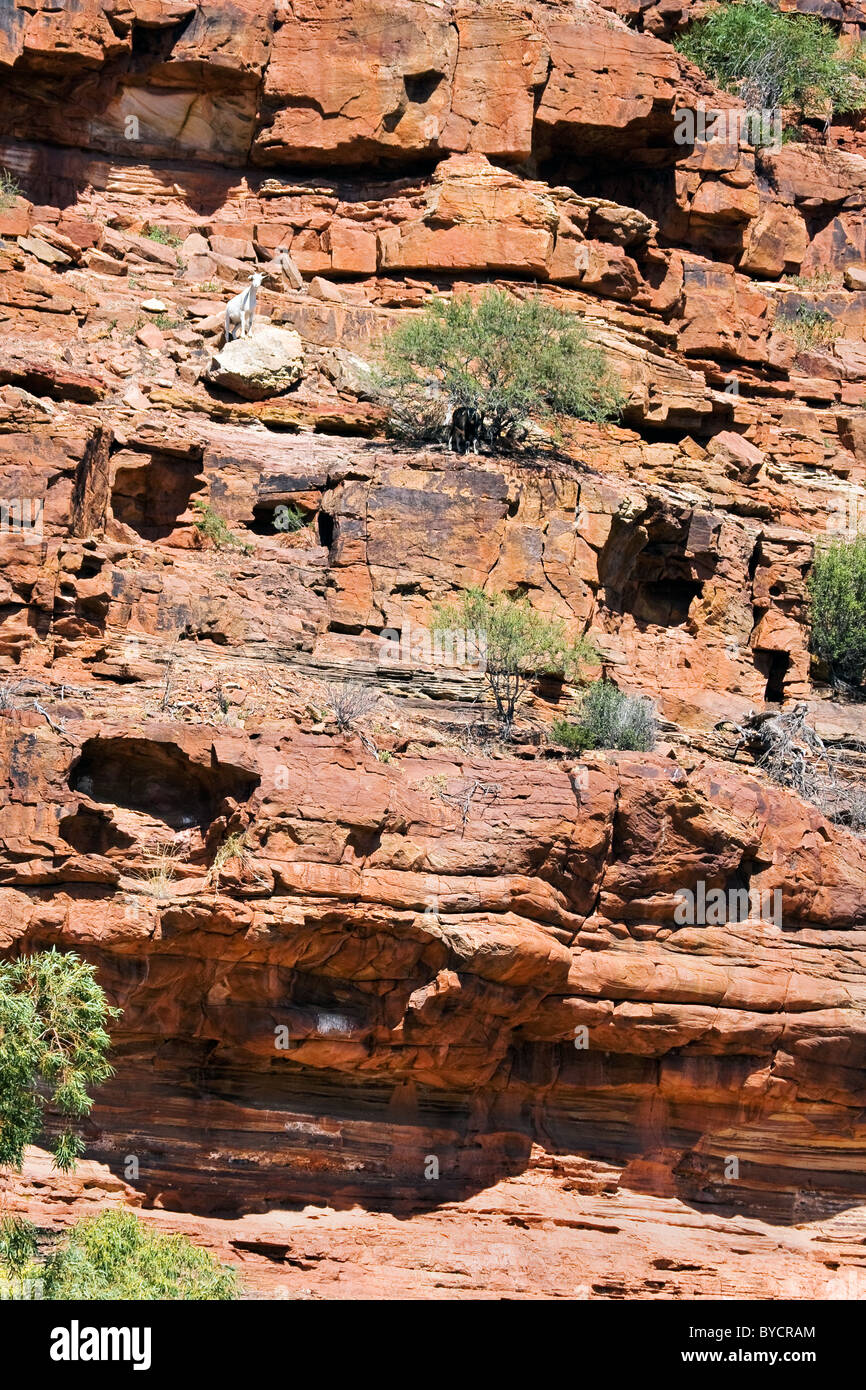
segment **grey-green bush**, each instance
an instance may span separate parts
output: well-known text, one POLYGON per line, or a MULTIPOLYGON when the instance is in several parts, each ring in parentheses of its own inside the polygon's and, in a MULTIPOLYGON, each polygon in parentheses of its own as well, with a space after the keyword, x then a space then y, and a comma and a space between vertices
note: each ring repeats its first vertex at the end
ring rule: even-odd
POLYGON ((385 341, 378 387, 389 408, 392 432, 407 438, 434 438, 441 432, 445 405, 473 407, 483 415, 487 440, 494 449, 511 440, 529 418, 570 417, 599 422, 619 416, 623 397, 601 350, 590 341, 580 317, 547 304, 536 294, 522 301, 500 289, 489 288, 476 301, 467 296, 432 300, 421 313, 398 326, 385 341))
POLYGON ((597 653, 585 637, 570 637, 564 620, 535 612, 526 599, 514 599, 504 592, 488 594, 479 588, 469 588, 460 595, 457 603, 438 607, 434 616, 434 632, 456 631, 476 635, 484 654, 484 682, 493 700, 501 737, 506 740, 511 739, 517 707, 533 681, 543 674, 576 676, 582 663, 597 659, 597 653))
POLYGON ((554 740, 576 751, 604 748, 623 750, 648 751, 654 747, 657 735, 656 717, 653 703, 647 699, 626 696, 613 682, 603 679, 590 684, 578 704, 573 719, 556 721, 552 730, 554 740))
POLYGON ((866 677, 866 533, 849 540, 840 537, 817 549, 808 583, 811 611, 811 650, 828 664, 832 679, 862 686, 866 677))

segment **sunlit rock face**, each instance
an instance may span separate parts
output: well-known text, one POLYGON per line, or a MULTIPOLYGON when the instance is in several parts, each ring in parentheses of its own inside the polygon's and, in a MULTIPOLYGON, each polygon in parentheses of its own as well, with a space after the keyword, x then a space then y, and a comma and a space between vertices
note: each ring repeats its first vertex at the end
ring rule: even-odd
POLYGON ((863 1224, 865 841, 759 768, 746 731, 764 717, 799 709, 854 787, 864 778, 862 706, 811 657, 808 578, 816 545, 866 522, 866 161, 856 120, 775 149, 682 136, 708 108, 732 125, 739 107, 671 47, 693 7, 543 3, 132 4, 6 7, 1 18, 0 206, 0 951, 76 950, 123 1012, 112 1026, 114 1071, 85 1126, 87 1163, 62 1179, 35 1150, 4 1198, 54 1224, 119 1200, 241 1262, 251 1290, 265 1296, 857 1297, 863 1224), (488 282, 578 315, 616 377, 623 408, 615 423, 534 420, 526 445, 510 453, 449 450, 444 432, 416 447, 391 438, 376 374, 384 335, 442 295, 478 294, 488 282), (435 611, 472 585, 522 598, 597 650, 583 672, 655 701, 660 731, 653 752, 569 752, 552 734, 581 689, 548 674, 527 690, 510 745, 497 739, 473 634, 435 636, 435 611), (260 275, 250 336, 224 345, 225 306, 260 275), (376 698, 342 729, 334 709, 347 680, 376 698))

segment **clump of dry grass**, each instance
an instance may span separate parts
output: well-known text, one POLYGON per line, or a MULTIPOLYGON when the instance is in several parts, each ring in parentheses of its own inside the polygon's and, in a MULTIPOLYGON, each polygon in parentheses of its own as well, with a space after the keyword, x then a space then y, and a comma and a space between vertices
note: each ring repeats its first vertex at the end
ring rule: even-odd
POLYGON ((0 173, 0 210, 7 210, 13 207, 18 199, 22 194, 21 188, 14 176, 7 168, 1 168, 0 173))
POLYGON ((804 290, 819 291, 840 287, 842 283, 842 276, 840 272, 827 268, 822 268, 807 274, 789 274, 783 277, 785 283, 804 290))
POLYGON ((247 843, 247 831, 230 833, 218 847, 210 868, 210 877, 217 877, 228 864, 235 862, 239 870, 243 872, 251 868, 251 858, 247 843))
POLYGON ((182 848, 176 844, 158 844, 150 847, 145 851, 147 861, 142 872, 134 876, 141 887, 143 892, 161 901, 173 896, 173 888, 177 875, 177 867, 182 858, 182 848))

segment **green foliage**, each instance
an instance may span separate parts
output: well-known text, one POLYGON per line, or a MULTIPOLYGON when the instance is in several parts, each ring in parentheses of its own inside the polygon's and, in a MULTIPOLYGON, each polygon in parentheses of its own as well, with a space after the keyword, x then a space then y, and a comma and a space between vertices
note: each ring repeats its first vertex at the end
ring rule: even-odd
POLYGON ((832 27, 813 16, 783 12, 765 0, 743 0, 739 3, 721 3, 674 42, 679 52, 706 72, 718 85, 740 96, 749 109, 798 108, 802 114, 824 114, 828 105, 838 112, 861 110, 866 104, 866 60, 859 48, 851 54, 842 48, 832 27))
POLYGON ((22 193, 20 186, 12 174, 3 167, 0 171, 0 210, 7 210, 13 206, 22 193))
POLYGON ((30 1222, 16 1215, 7 1215, 0 1218, 0 1268, 7 1277, 19 1278, 29 1273, 38 1251, 38 1235, 36 1227, 30 1222))
POLYGON ((455 604, 438 607, 434 617, 434 632, 464 632, 483 655, 485 684, 492 696, 503 739, 510 739, 517 705, 531 683, 543 674, 572 676, 578 673, 581 663, 594 659, 597 654, 585 638, 570 639, 564 620, 545 616, 533 610, 525 599, 513 599, 503 592, 488 595, 479 588, 468 588, 455 604))
POLYGON ((537 295, 522 301, 499 289, 488 288, 476 302, 466 296, 432 300, 423 311, 395 328, 384 344, 379 386, 390 405, 392 432, 411 438, 432 438, 441 431, 445 404, 478 408, 484 418, 489 442, 497 448, 531 417, 567 416, 598 422, 619 416, 622 397, 600 349, 590 342, 580 319, 544 303, 537 295))
POLYGON ((183 326, 184 320, 171 317, 164 312, 154 313, 149 312, 145 314, 138 314, 126 329, 128 335, 133 336, 147 324, 153 324, 163 331, 167 331, 183 326))
POLYGON ((784 303, 775 317, 775 326, 793 339, 801 351, 830 344, 839 336, 842 330, 830 314, 816 306, 801 303, 790 309, 784 303))
POLYGON ((554 743, 561 745, 574 752, 584 752, 589 745, 585 741, 581 730, 567 719, 559 718, 551 725, 551 738, 554 743))
POLYGON ((834 677, 860 686, 866 679, 866 533, 851 540, 837 538, 816 552, 808 583, 811 602, 811 650, 828 664, 834 677))
POLYGON ((589 686, 578 704, 573 721, 559 720, 553 724, 552 739, 575 751, 603 748, 623 750, 649 751, 654 747, 656 739, 656 723, 653 705, 649 700, 626 696, 613 682, 601 679, 589 686))
POLYGON ((274 514, 274 525, 277 530, 286 533, 294 533, 300 531, 308 524, 308 519, 301 510, 292 504, 281 504, 276 507, 274 514))
POLYGON ((193 502, 193 508, 199 514, 194 523, 197 530, 206 538, 212 541, 217 550, 239 549, 248 555, 254 551, 252 544, 243 541, 231 531, 226 522, 206 501, 200 499, 193 502))
POLYGON ((240 1289, 235 1269, 222 1263, 180 1234, 164 1234, 147 1227, 131 1210, 115 1208, 76 1223, 61 1247, 48 1256, 40 1272, 44 1285, 44 1296, 51 1300, 170 1300, 232 1300, 239 1297, 240 1289))
POLYGON ((96 982, 94 968, 75 955, 51 951, 0 963, 0 1165, 20 1170, 24 1148, 38 1139, 43 1129, 43 1112, 48 1106, 68 1120, 54 1145, 55 1166, 65 1172, 73 1168, 84 1146, 74 1124, 93 1107, 87 1088, 98 1085, 113 1073, 105 1058, 111 1042, 104 1025, 120 1012, 107 1004, 103 991, 96 982))
POLYGON ((0 1296, 18 1298, 42 1297, 41 1268, 39 1254, 39 1231, 33 1223, 17 1215, 11 1214, 0 1217, 0 1280, 3 1286, 0 1296))
POLYGON ((161 227, 148 225, 143 231, 143 235, 147 238, 157 243, 169 246, 176 247, 182 245, 182 238, 176 234, 169 231, 161 227))

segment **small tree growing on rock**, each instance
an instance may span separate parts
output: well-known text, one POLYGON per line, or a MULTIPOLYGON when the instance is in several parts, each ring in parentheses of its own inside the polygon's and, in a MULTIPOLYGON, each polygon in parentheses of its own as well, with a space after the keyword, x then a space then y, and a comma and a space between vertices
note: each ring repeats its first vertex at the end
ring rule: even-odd
POLYGON ((54 1146, 55 1166, 64 1172, 72 1169, 84 1145, 74 1123, 89 1113, 92 1103, 87 1088, 105 1081, 113 1072, 106 1059, 110 1041, 104 1025, 121 1011, 110 1007, 91 967, 74 954, 52 950, 13 961, 0 962, 0 1166, 21 1167, 25 1146, 35 1142, 41 1134, 46 1105, 60 1113, 66 1122, 54 1146))
POLYGON ((441 434, 447 406, 473 408, 483 417, 485 437, 493 449, 502 447, 530 417, 568 416, 595 422, 616 418, 622 409, 622 396, 600 349, 590 341, 581 320, 546 303, 536 294, 522 301, 499 289, 490 288, 475 302, 467 296, 434 299, 418 314, 396 328, 384 343, 380 388, 390 408, 392 431, 407 438, 428 439, 441 434))
POLYGON ((511 738, 517 705, 534 680, 545 674, 571 676, 577 674, 582 663, 595 659, 597 653, 584 637, 570 638, 564 620, 535 612, 525 599, 514 599, 502 592, 489 595, 479 588, 468 588, 454 604, 438 607, 434 619, 434 631, 443 633, 459 631, 472 633, 484 655, 484 681, 493 700, 502 738, 511 738))
POLYGON ((52 1300, 229 1301, 239 1297, 241 1289, 235 1268, 224 1264, 181 1234, 164 1232, 149 1227, 129 1210, 113 1209, 75 1223, 61 1244, 46 1260, 43 1271, 46 1298, 52 1300))
POLYGON ((40 1280, 40 1296, 48 1300, 126 1301, 235 1300, 242 1292, 235 1267, 224 1264, 180 1233, 163 1232, 150 1226, 131 1210, 114 1208, 80 1220, 58 1237, 48 1236, 52 1248, 43 1253, 40 1232, 31 1222, 13 1216, 0 1221, 0 1271, 14 1278, 40 1280))
POLYGON ((817 551, 808 583, 811 603, 811 650, 828 664, 833 678, 860 687, 866 678, 866 533, 848 541, 839 537, 817 551))
POLYGON ((249 555, 255 549, 251 543, 243 541, 231 531, 226 521, 204 499, 198 499, 193 502, 193 509, 197 514, 194 520, 194 525, 199 534, 211 542, 218 551, 237 549, 249 555))

